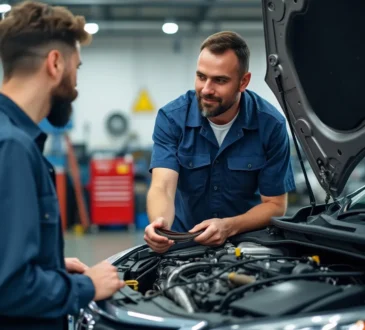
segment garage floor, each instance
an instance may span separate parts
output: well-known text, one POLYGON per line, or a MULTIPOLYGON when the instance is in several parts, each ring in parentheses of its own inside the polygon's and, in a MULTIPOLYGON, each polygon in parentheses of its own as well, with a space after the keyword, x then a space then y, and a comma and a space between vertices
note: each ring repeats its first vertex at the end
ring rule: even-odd
POLYGON ((127 231, 101 231, 96 234, 91 234, 77 235, 71 232, 65 233, 65 257, 76 257, 89 266, 91 266, 121 251, 140 244, 144 244, 144 238, 143 240, 144 232, 142 231, 136 231, 132 233, 127 231))

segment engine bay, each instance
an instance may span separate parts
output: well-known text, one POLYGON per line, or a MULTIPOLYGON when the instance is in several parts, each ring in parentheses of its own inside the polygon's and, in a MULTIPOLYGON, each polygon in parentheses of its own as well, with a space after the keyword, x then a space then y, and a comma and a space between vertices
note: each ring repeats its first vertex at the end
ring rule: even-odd
POLYGON ((365 299, 364 269, 362 260, 332 252, 301 246, 267 246, 251 242, 242 242, 235 244, 228 242, 222 247, 193 246, 179 249, 160 255, 146 247, 134 252, 117 262, 120 278, 126 281, 127 286, 118 292, 110 302, 115 306, 141 313, 165 317, 174 316, 204 319, 215 325, 244 319, 251 320, 261 317, 294 315, 299 313, 324 312, 364 305, 365 299))

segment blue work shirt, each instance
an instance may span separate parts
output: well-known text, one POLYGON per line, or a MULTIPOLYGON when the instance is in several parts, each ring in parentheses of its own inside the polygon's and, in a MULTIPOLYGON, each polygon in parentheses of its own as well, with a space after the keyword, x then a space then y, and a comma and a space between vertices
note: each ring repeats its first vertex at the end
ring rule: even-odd
POLYGON ((64 329, 67 314, 75 314, 93 299, 95 290, 90 278, 80 274, 73 275, 68 273, 65 268, 63 249, 64 245, 61 226, 59 206, 54 184, 54 169, 42 155, 46 136, 39 128, 15 103, 0 93, 0 213, 1 217, 0 246, 0 329, 45 329, 59 330, 64 329))
POLYGON ((172 229, 181 232, 189 231, 197 224, 207 219, 233 217, 244 213, 261 202, 260 194, 266 196, 278 196, 295 189, 295 185, 290 160, 290 146, 285 119, 275 107, 252 91, 247 90, 241 94, 240 109, 239 113, 220 147, 208 120, 201 115, 196 97, 195 91, 190 91, 171 102, 158 111, 153 136, 154 143, 150 168, 166 168, 171 169, 179 173, 175 203, 175 217, 172 229))

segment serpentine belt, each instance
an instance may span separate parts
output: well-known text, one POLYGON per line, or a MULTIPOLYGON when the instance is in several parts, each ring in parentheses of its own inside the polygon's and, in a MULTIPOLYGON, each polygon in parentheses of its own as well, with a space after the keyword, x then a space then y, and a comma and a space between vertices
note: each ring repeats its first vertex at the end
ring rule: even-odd
POLYGON ((182 243, 183 242, 188 242, 194 240, 194 238, 198 236, 204 232, 204 230, 193 233, 186 232, 182 233, 169 230, 165 229, 157 228, 155 230, 156 234, 160 235, 161 236, 166 237, 170 240, 174 240, 173 241, 182 243))

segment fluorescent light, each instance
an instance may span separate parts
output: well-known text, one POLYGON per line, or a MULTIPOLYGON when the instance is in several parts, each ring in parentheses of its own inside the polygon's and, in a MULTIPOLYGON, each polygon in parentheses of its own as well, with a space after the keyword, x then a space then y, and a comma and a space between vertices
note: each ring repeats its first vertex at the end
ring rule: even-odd
POLYGON ((94 23, 87 23, 84 28, 86 32, 88 32, 90 34, 94 34, 98 32, 99 31, 99 27, 98 24, 94 23))
POLYGON ((5 13, 11 10, 11 6, 8 4, 0 4, 0 13, 5 13))
POLYGON ((178 26, 176 23, 165 23, 162 27, 163 32, 167 34, 175 34, 178 30, 179 27, 178 26))

